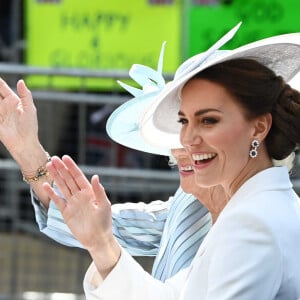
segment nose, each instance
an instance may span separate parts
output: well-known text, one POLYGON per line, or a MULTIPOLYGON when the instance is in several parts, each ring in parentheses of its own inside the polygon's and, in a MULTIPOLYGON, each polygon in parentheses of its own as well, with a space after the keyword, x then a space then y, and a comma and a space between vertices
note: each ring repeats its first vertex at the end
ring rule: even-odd
POLYGON ((190 151, 188 150, 194 147, 192 146, 198 145, 203 142, 201 135, 201 134, 198 129, 193 126, 188 125, 183 127, 182 128, 180 134, 180 141, 184 148, 188 151, 190 151))

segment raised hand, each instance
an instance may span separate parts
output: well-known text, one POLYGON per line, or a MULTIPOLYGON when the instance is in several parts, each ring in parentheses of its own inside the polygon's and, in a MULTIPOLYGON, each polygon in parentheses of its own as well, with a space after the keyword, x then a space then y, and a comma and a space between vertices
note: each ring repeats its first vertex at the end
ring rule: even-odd
POLYGON ((44 166, 47 161, 47 155, 39 140, 38 133, 38 124, 36 107, 35 107, 30 90, 26 86, 23 80, 19 80, 17 84, 17 94, 10 88, 4 80, 0 78, 0 140, 20 167, 23 174, 26 178, 38 178, 38 180, 30 180, 30 183, 36 194, 47 208, 49 201, 41 185, 46 181, 51 183, 51 178, 48 176, 35 177, 39 174, 39 169, 44 166))
POLYGON ((4 80, 0 78, 0 140, 9 151, 13 157, 18 156, 19 153, 24 151, 29 148, 34 147, 39 144, 38 133, 38 126, 36 108, 34 104, 30 90, 26 86, 23 80, 19 80, 17 84, 17 89, 18 95, 8 86, 4 80))
POLYGON ((55 203, 60 210, 66 223, 74 235, 91 254, 102 275, 103 275, 114 266, 118 259, 120 254, 120 248, 112 233, 112 228, 111 205, 107 197, 103 187, 100 183, 97 175, 93 176, 90 183, 78 166, 69 156, 66 155, 61 159, 57 157, 53 157, 51 162, 47 163, 47 169, 61 192, 65 198, 60 197, 49 184, 45 183, 44 186, 45 191, 48 195, 55 203))

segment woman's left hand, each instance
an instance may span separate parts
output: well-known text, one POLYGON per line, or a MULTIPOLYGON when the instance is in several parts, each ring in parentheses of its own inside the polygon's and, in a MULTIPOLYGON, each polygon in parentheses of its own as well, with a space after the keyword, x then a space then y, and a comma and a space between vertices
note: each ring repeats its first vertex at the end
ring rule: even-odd
POLYGON ((95 250, 100 251, 105 250, 105 245, 113 239, 112 229, 111 205, 106 195, 104 188, 100 183, 97 175, 93 176, 90 183, 83 173, 73 160, 69 156, 65 155, 61 159, 55 156, 51 158, 53 159, 47 164, 47 168, 54 181, 64 196, 65 200, 55 192, 53 188, 48 183, 44 184, 44 188, 48 195, 55 203, 60 210, 66 223, 69 227, 73 234, 82 244, 90 252, 95 250))

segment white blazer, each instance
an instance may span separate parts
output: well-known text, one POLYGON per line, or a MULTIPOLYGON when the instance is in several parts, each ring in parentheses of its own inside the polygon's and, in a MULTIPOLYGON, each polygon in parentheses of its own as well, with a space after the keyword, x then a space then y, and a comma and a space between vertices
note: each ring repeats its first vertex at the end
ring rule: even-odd
POLYGON ((98 273, 92 263, 84 278, 84 287, 87 299, 119 300, 160 300, 226 300, 230 299, 249 300, 267 300, 271 299, 290 300, 300 299, 300 200, 292 188, 287 169, 283 167, 273 167, 259 173, 244 183, 231 199, 224 209, 201 245, 192 263, 191 267, 180 272, 164 284, 152 278, 124 251, 118 263, 105 280, 95 286, 92 281, 98 273))

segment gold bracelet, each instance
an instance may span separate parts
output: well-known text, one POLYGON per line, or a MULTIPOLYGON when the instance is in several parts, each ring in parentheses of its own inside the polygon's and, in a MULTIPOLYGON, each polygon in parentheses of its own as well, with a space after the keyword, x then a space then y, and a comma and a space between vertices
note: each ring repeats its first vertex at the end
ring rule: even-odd
POLYGON ((39 167, 36 172, 35 176, 31 177, 29 177, 25 176, 22 172, 23 177, 23 181, 24 181, 29 184, 33 182, 37 182, 38 181, 43 177, 48 177, 49 173, 46 168, 46 164, 51 161, 51 157, 48 152, 46 152, 47 158, 47 159, 46 163, 39 167))

